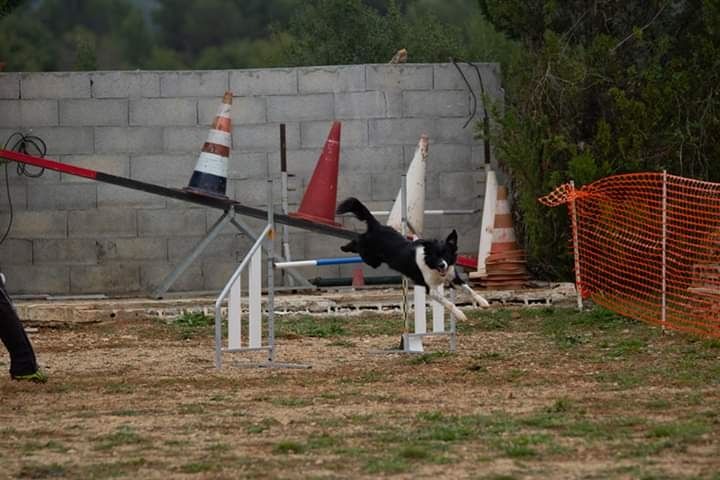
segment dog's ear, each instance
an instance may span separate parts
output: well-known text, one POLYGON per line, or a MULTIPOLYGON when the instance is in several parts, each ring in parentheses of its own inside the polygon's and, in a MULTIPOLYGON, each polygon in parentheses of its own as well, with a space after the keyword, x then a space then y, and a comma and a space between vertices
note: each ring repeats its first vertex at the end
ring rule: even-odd
POLYGON ((457 249, 457 244, 458 238, 457 233, 455 229, 453 229, 451 233, 447 236, 446 243, 452 246, 456 249, 457 249))

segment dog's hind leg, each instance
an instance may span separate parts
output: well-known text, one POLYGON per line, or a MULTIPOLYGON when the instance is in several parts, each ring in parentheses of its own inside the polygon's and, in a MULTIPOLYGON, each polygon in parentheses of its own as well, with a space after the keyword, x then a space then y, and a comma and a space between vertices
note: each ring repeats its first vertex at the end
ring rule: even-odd
POLYGON ((463 312, 456 306, 441 294, 439 292, 436 288, 429 288, 429 297, 443 305, 445 309, 446 309, 460 321, 467 321, 467 318, 463 312))

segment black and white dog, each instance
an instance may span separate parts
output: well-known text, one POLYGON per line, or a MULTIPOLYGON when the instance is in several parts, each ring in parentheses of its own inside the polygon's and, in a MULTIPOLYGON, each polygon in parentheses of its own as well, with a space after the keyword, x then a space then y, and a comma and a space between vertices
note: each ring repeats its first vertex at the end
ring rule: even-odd
POLYGON ((351 213, 367 224, 367 231, 340 249, 345 252, 351 252, 359 254, 363 261, 372 267, 377 268, 383 263, 409 278, 417 285, 425 286, 428 296, 439 302, 459 320, 467 320, 462 311, 440 293, 439 288, 447 283, 452 287, 458 285, 470 293, 476 303, 484 307, 489 306, 488 302, 474 291, 459 277, 454 268, 457 255, 457 234, 454 229, 445 241, 423 239, 412 241, 404 237, 392 227, 381 224, 358 199, 351 197, 340 203, 337 209, 338 214, 351 213))

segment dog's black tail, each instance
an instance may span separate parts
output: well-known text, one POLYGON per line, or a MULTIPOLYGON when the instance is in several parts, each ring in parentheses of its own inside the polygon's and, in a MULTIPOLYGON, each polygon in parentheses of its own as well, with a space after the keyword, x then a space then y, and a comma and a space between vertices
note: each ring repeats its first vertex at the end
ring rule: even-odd
POLYGON ((359 220, 367 222, 368 227, 378 224, 377 220, 367 208, 367 207, 354 197, 349 197, 340 203, 336 210, 336 214, 353 213, 359 220))

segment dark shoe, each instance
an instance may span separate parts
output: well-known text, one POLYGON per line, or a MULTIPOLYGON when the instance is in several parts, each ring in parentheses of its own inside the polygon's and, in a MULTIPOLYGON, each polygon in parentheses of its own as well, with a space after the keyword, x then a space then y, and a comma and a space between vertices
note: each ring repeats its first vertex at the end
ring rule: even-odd
POLYGON ((42 370, 38 369, 37 371, 31 374, 21 375, 13 375, 11 379, 18 381, 29 381, 35 383, 46 383, 48 380, 48 375, 42 370))

